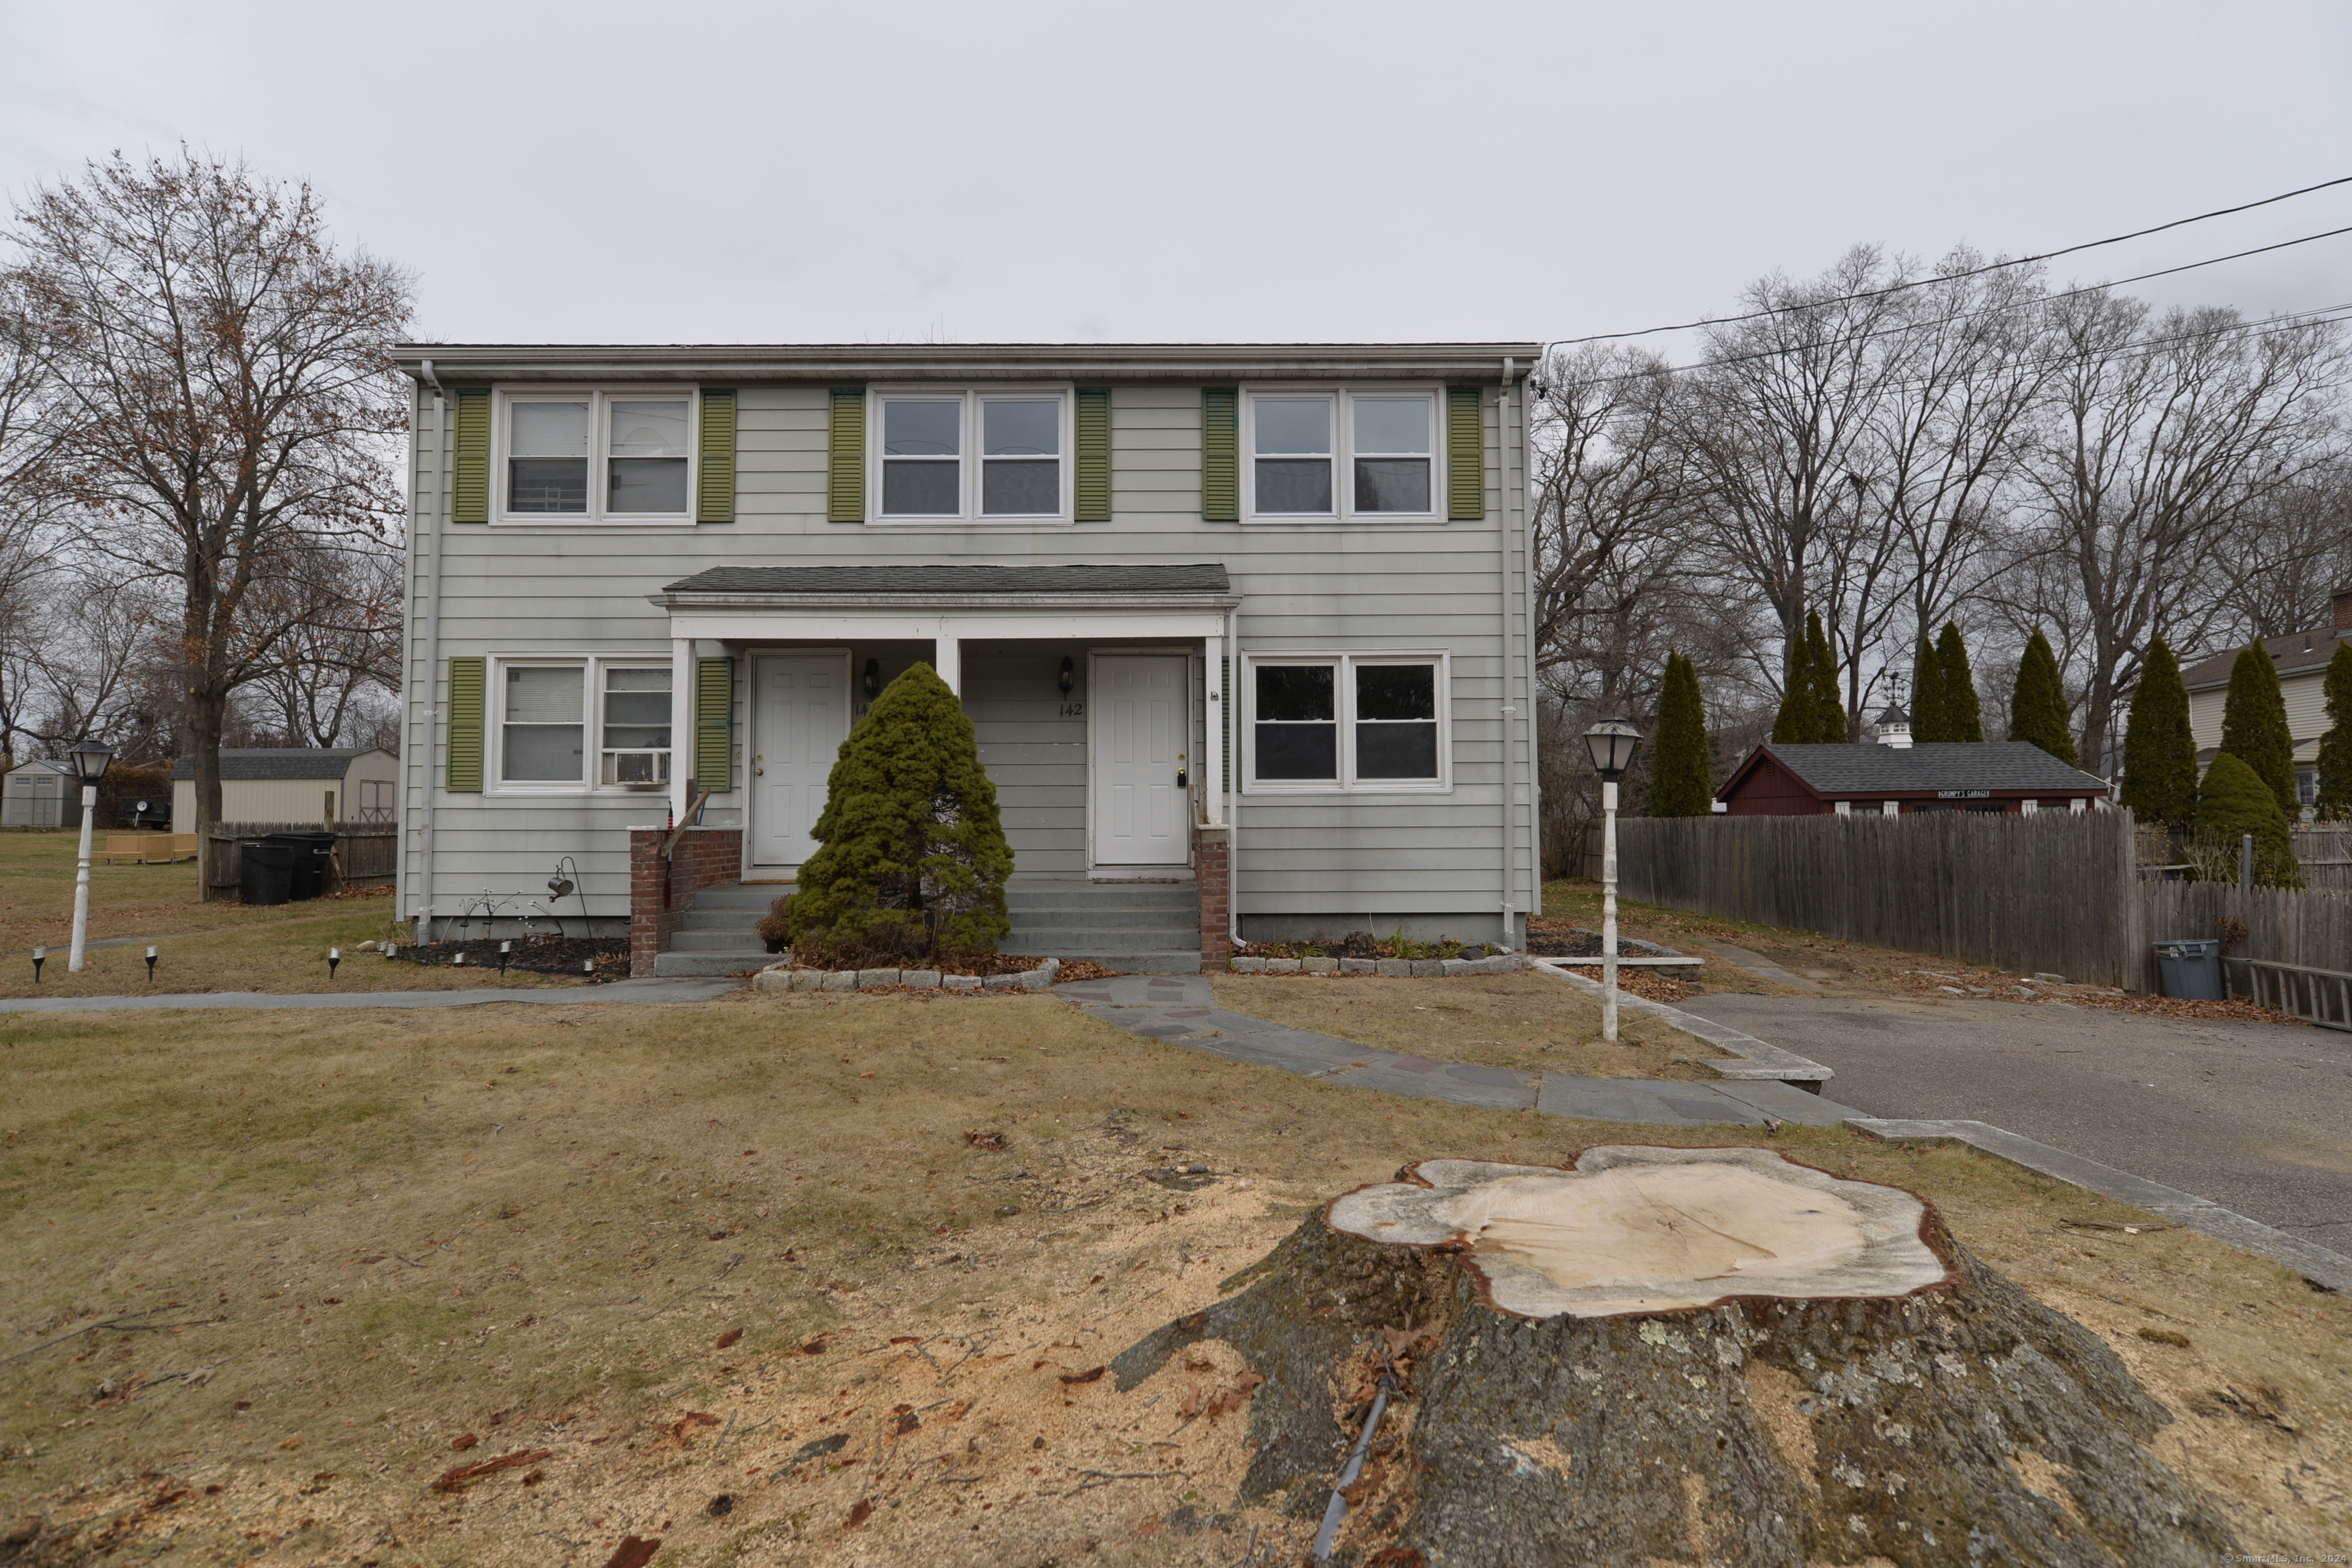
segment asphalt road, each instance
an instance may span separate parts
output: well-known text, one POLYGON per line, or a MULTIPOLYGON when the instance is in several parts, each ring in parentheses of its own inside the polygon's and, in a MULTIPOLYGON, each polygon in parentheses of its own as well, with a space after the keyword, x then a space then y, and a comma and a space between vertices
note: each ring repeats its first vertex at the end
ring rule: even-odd
POLYGON ((2352 1257, 2352 1034, 2299 1026, 2176 1021, 2089 1007, 1976 1001, 1938 1004, 1825 997, 1767 997, 1717 992, 1689 998, 1676 1005, 1819 1061, 1835 1070, 1824 1096, 1885 1119, 1977 1119, 2198 1195, 2352 1257))

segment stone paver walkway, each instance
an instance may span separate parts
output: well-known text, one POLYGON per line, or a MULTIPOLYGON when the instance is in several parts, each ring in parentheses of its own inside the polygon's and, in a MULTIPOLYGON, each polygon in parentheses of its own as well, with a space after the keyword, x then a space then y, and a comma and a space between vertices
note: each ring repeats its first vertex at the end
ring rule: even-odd
POLYGON ((404 991, 293 994, 215 993, 37 998, 0 1000, 0 1013, 103 1011, 120 1009, 164 1009, 437 1008, 510 1002, 541 1005, 698 1002, 711 1000, 738 989, 741 983, 730 977, 683 979, 636 979, 563 988, 497 988, 458 991, 404 991))
POLYGON ((1676 1126, 1730 1123, 1762 1125, 1769 1120, 1832 1126, 1859 1112, 1777 1080, 1713 1081, 1595 1079, 1565 1074, 1525 1072, 1404 1055, 1235 1013, 1215 1005, 1208 976, 1127 976, 1061 985, 1055 992, 1097 1018, 1131 1032, 1234 1060, 1268 1066, 1330 1082, 1484 1109, 1528 1110, 1564 1117, 1676 1126))

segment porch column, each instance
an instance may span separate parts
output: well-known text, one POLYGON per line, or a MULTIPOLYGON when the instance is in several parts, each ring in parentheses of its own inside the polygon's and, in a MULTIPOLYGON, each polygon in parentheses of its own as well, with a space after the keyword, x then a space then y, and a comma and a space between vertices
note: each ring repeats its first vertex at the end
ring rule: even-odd
POLYGON ((935 632, 934 669, 951 691, 961 697, 961 675, 960 645, 954 623, 942 617, 935 632))
POLYGON ((1224 638, 1215 634, 1204 638, 1206 704, 1204 752, 1199 788, 1205 793, 1205 823, 1213 827, 1223 825, 1223 764, 1226 724, 1223 661, 1224 638))
POLYGON ((682 820, 690 800, 688 792, 695 752, 694 638, 673 637, 670 795, 672 813, 682 820))

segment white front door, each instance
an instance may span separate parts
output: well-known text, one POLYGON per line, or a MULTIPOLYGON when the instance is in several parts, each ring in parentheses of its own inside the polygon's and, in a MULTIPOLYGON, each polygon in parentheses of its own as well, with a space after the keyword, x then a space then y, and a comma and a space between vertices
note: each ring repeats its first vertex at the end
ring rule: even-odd
POLYGON ((842 655, 764 655, 753 658, 752 864, 764 867, 795 867, 804 862, 816 847, 811 833, 825 805, 828 775, 847 730, 846 662, 842 655))
POLYGON ((1188 731, 1187 658, 1182 655, 1099 655, 1094 662, 1093 862, 1099 866, 1182 866, 1189 861, 1189 791, 1178 777, 1187 765, 1185 736, 1188 731))

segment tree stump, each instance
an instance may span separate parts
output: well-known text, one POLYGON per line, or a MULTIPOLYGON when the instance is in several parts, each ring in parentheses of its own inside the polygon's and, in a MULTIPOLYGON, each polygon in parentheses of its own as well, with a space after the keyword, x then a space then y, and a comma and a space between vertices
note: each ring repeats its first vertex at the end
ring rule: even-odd
POLYGON ((1439 1568, 1687 1563, 1800 1568, 1832 1563, 2153 1567, 2212 1563, 2236 1547, 2227 1525, 2146 1446, 2170 1418, 2100 1340, 1968 1255, 1926 1201, 1902 1189, 1833 1176, 1761 1150, 1602 1146, 1564 1169, 1432 1159, 1339 1198, 1225 1286, 1246 1290, 1148 1335, 1111 1363, 1121 1388, 1132 1388, 1183 1345, 1222 1339, 1265 1380, 1250 1404, 1253 1456, 1236 1500, 1318 1518, 1385 1372, 1397 1389, 1350 1502, 1335 1562, 1439 1568))

